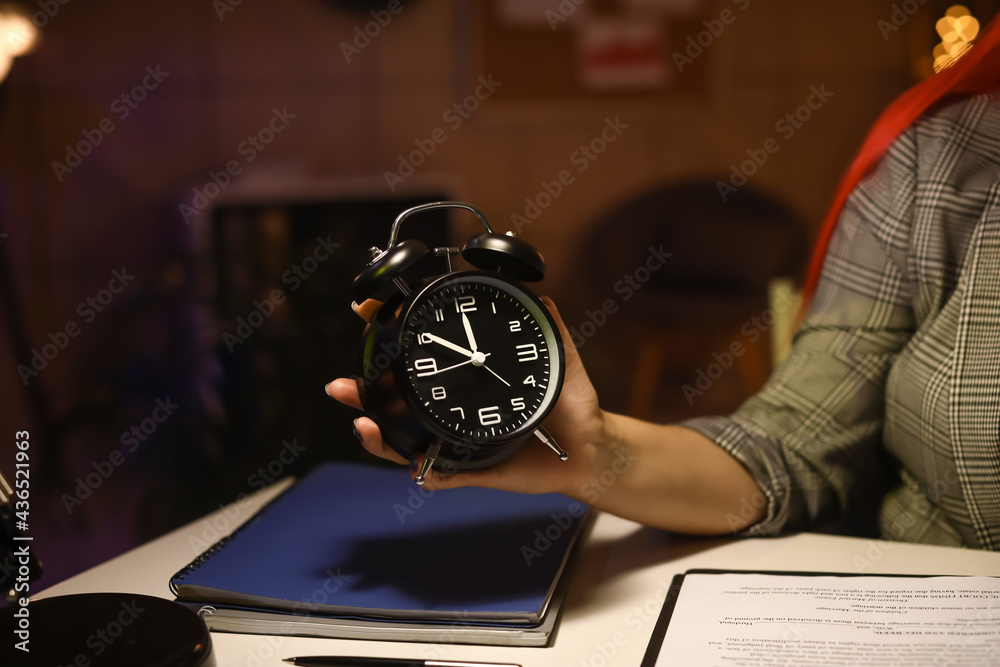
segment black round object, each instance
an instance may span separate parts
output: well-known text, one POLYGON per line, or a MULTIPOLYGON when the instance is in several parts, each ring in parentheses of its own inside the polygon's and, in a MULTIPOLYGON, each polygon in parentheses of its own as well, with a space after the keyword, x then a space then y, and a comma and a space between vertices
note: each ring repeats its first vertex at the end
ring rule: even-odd
POLYGON ((448 473, 485 468, 507 459, 526 443, 553 408, 561 389, 565 371, 564 350, 556 323, 542 302, 524 287, 503 274, 480 271, 461 271, 441 276, 416 293, 387 300, 365 330, 358 386, 365 412, 378 424, 386 442, 399 454, 408 459, 436 444, 440 447, 434 466, 448 473))
POLYGON ((355 302, 360 303, 367 299, 372 298, 383 300, 385 296, 384 291, 403 271, 412 266, 430 252, 425 244, 415 239, 408 239, 399 242, 389 248, 380 256, 365 268, 354 280, 353 287, 355 302))
POLYGON ((499 271, 517 280, 528 282, 536 282, 544 279, 545 261, 540 252, 527 242, 509 235, 497 233, 483 233, 469 240, 461 252, 463 258, 475 267, 488 271, 499 271))
POLYGON ((175 602, 153 596, 119 593, 89 593, 53 597, 30 602, 25 608, 16 602, 9 608, 0 611, 0 632, 6 639, 0 646, 0 665, 51 667, 55 665, 89 665, 93 667, 216 667, 210 635, 204 622, 195 612, 175 602))

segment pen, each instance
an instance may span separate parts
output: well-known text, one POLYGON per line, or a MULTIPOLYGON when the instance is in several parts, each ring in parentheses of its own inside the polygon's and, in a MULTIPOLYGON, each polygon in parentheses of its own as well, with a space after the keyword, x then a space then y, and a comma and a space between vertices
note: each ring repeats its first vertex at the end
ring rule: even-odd
POLYGON ((507 663, 409 659, 366 657, 336 656, 309 656, 303 657, 284 658, 284 662, 303 667, 522 667, 518 664, 507 663))

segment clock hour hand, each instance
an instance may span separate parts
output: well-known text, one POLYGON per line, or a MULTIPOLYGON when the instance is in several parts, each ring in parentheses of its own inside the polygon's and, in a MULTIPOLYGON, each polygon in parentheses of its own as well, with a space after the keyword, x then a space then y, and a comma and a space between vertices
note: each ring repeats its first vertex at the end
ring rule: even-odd
POLYGON ((424 336, 427 339, 444 347, 459 353, 467 357, 473 357, 474 352, 457 345, 430 333, 425 333, 424 336))

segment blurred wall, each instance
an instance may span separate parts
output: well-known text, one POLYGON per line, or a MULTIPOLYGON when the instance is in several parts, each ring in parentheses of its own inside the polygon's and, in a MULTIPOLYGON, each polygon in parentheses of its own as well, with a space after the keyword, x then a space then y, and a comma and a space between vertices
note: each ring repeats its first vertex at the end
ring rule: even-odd
MULTIPOLYGON (((17 61, 0 94, 0 189, 8 236, 0 241, 12 258, 32 347, 39 349, 72 321, 82 329, 38 376, 58 416, 96 406, 105 411, 72 434, 46 490, 51 507, 37 516, 77 550, 78 562, 61 573, 91 564, 207 508, 193 500, 180 517, 168 507, 152 512, 129 502, 128 480, 117 480, 86 513, 67 515, 57 497, 90 462, 106 455, 120 433, 149 415, 170 385, 137 388, 143 400, 120 411, 92 392, 101 386, 102 359, 152 350, 168 372, 172 354, 197 348, 198 341, 169 330, 165 323, 186 317, 191 269, 181 259, 194 248, 193 225, 185 225, 177 203, 195 203, 194 192, 234 160, 240 167, 233 188, 306 178, 363 177, 388 192, 383 174, 443 123, 443 114, 490 74, 476 63, 476 3, 453 0, 403 1, 403 11, 348 62, 340 46, 371 18, 319 0, 281 2, 72 0, 46 19, 38 52, 17 61), (135 278, 88 322, 79 305, 102 291, 123 270, 135 278), (100 139, 75 167, 66 150, 88 137, 100 139), (270 143, 251 151, 245 141, 266 127, 281 128, 270 143), (145 99, 132 105, 120 98, 145 85, 145 99), (174 308, 177 318, 151 316, 174 308)), ((598 135, 610 117, 628 126, 522 234, 545 254, 551 270, 544 291, 583 310, 591 297, 578 291, 581 243, 597 214, 651 183, 672 179, 723 178, 775 132, 775 122, 804 103, 815 86, 833 94, 751 178, 753 186, 777 196, 812 226, 820 219, 842 170, 877 112, 911 81, 907 26, 885 36, 877 24, 891 14, 891 3, 848 0, 836 4, 754 0, 705 51, 709 76, 706 95, 651 104, 638 98, 599 96, 572 103, 485 101, 416 169, 420 178, 447 174, 463 197, 479 206, 501 228, 569 164, 572 153, 598 135)), ((32 428, 24 391, 5 331, 0 351, 0 395, 6 432, 32 428)), ((13 455, 6 438, 0 446, 0 469, 9 470, 13 455)), ((40 436, 33 444, 33 461, 43 466, 47 448, 40 436)), ((706 14, 712 18, 733 2, 709 2, 706 14)), ((933 18, 930 2, 914 20, 926 26, 933 18)), ((184 447, 160 435, 157 447, 184 447)))

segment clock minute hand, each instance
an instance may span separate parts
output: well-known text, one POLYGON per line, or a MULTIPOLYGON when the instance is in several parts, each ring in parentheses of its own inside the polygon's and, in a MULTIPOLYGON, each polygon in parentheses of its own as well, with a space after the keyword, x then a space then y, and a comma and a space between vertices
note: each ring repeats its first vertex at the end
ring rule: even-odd
POLYGON ((430 333, 427 333, 423 335, 431 341, 461 354, 467 357, 473 357, 474 352, 457 345, 430 333))
POLYGON ((464 329, 466 333, 469 345, 474 354, 477 350, 477 345, 471 326, 469 319, 466 314, 462 311, 461 315, 464 329))

